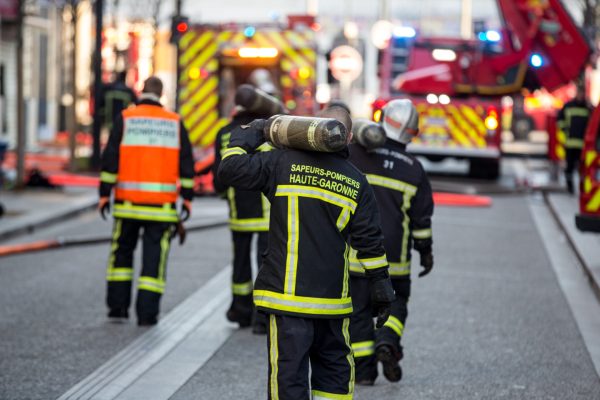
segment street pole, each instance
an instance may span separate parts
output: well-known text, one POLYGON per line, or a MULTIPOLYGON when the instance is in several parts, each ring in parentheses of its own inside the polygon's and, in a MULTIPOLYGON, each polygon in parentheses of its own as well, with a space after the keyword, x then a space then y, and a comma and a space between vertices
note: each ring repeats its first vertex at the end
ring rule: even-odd
POLYGON ((92 62, 93 64, 94 86, 94 103, 93 124, 92 131, 93 143, 91 165, 93 170, 98 170, 100 167, 100 142, 101 120, 100 111, 98 106, 101 102, 102 88, 102 59, 101 55, 102 41, 103 15, 103 0, 96 0, 95 5, 96 26, 95 49, 92 62))
MULTIPOLYGON (((176 50, 176 73, 175 96, 175 112, 179 112, 179 95, 180 89, 179 91, 180 69, 179 60, 180 56, 179 41, 175 42, 176 50)), ((182 0, 176 0, 175 9, 175 13, 174 18, 181 16, 182 6, 182 0)))
POLYGON ((77 70, 77 34, 78 12, 78 0, 71 0, 70 4, 72 36, 71 37, 71 77, 70 77, 72 101, 68 111, 68 115, 67 119, 68 123, 69 139, 69 153, 70 155, 69 168, 73 173, 76 169, 76 146, 77 124, 76 106, 77 98, 76 72, 77 70))
POLYGON ((464 39, 471 39, 472 37, 473 26, 472 17, 472 0, 462 0, 461 13, 461 25, 460 29, 461 33, 461 37, 464 39))
POLYGON ((16 163, 16 188, 21 188, 24 186, 25 154, 26 138, 24 112, 24 75, 23 71, 24 67, 24 26, 25 0, 20 0, 19 3, 17 21, 17 97, 17 118, 16 163))

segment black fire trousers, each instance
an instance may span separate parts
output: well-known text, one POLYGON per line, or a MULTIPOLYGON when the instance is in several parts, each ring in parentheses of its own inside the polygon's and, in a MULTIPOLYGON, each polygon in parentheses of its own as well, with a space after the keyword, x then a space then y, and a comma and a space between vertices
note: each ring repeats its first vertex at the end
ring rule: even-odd
POLYGON ((402 355, 401 339, 408 314, 407 306, 410 294, 410 277, 392 279, 392 284, 396 294, 396 298, 392 305, 391 315, 382 328, 375 330, 373 318, 377 314, 371 303, 369 283, 368 279, 364 277, 351 276, 351 291, 353 306, 353 312, 350 325, 350 333, 353 352, 356 365, 356 381, 373 380, 377 378, 377 361, 375 357, 375 351, 377 347, 385 344, 391 346, 397 354, 402 355))
POLYGON ((567 186, 568 191, 573 194, 574 190, 575 184, 573 180, 573 174, 576 169, 580 159, 581 155, 582 149, 576 148, 566 148, 565 151, 566 166, 565 171, 565 175, 567 186))
POLYGON ((268 319, 268 353, 269 357, 268 380, 268 400, 309 400, 312 393, 312 399, 352 399, 354 388, 354 362, 351 351, 349 332, 349 318, 337 319, 318 319, 269 314, 268 319), (309 364, 312 371, 309 388, 309 364))
MULTIPOLYGON (((232 285, 233 302, 231 308, 243 314, 247 314, 249 319, 252 315, 252 298, 253 284, 251 262, 251 245, 254 232, 244 232, 232 231, 233 251, 233 262, 232 285)), ((260 268, 262 261, 262 255, 266 250, 268 243, 268 232, 258 232, 256 259, 257 265, 260 268)))
POLYGON ((107 294, 106 301, 109 309, 129 309, 131 298, 133 275, 133 255, 142 229, 143 231, 142 265, 137 287, 136 312, 139 319, 150 319, 156 317, 159 312, 160 299, 165 287, 167 259, 170 247, 172 223, 147 221, 132 219, 116 218, 114 222, 111 248, 107 271, 107 294))

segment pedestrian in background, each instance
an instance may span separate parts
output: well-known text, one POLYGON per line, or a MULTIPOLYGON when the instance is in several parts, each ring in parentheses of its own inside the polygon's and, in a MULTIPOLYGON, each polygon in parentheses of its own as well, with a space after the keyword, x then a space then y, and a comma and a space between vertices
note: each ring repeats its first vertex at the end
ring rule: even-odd
POLYGON ((579 162, 584 143, 585 133, 592 108, 585 96, 585 88, 578 84, 575 98, 565 104, 557 116, 557 123, 560 130, 564 133, 565 139, 565 153, 566 161, 565 174, 567 189, 569 193, 574 194, 574 181, 573 174, 579 162))
POLYGON ((133 275, 133 256, 141 229, 143 233, 142 267, 137 287, 136 312, 139 325, 153 325, 157 323, 160 300, 165 288, 166 267, 172 233, 174 225, 190 217, 193 194, 193 157, 187 132, 179 116, 175 113, 165 110, 160 103, 163 87, 162 82, 157 77, 150 77, 145 81, 139 105, 122 111, 121 116, 117 118, 103 154, 99 209, 103 218, 109 209, 109 197, 114 187, 114 220, 113 236, 107 271, 107 303, 109 310, 108 316, 112 318, 128 318, 128 309, 130 305, 133 275), (181 216, 178 215, 176 204, 179 195, 183 198, 181 216))
POLYGON ((104 86, 102 91, 101 102, 98 106, 100 113, 104 120, 104 126, 108 129, 109 133, 112 130, 114 121, 121 116, 121 112, 131 105, 135 105, 138 101, 136 94, 126 83, 127 71, 121 71, 116 73, 116 76, 114 81, 104 86))
MULTIPOLYGON (((348 268, 349 236, 354 238, 358 258, 366 268, 374 303, 379 312, 378 322, 381 327, 389 314, 390 301, 394 300, 383 243, 377 207, 371 187, 361 173, 347 161, 348 153, 347 147, 335 153, 282 149, 265 152, 255 151, 264 142, 264 120, 234 130, 219 169, 219 177, 225 184, 244 190, 261 190, 271 202, 269 245, 256 281, 253 294, 256 307, 268 315, 268 342, 269 364, 268 398, 308 400, 312 389, 312 399, 352 399, 354 390, 354 365, 349 334, 349 318, 352 312, 348 268), (312 373, 309 386, 309 363, 312 373)), ((346 128, 352 127, 349 116, 344 111, 346 128)))
POLYGON ((390 381, 395 382, 401 379, 403 373, 398 362, 404 357, 401 342, 408 313, 407 307, 411 288, 411 247, 420 252, 420 262, 423 267, 420 277, 429 273, 433 266, 431 219, 434 208, 431 186, 423 167, 416 158, 407 152, 406 146, 418 133, 418 112, 410 100, 403 99, 390 101, 382 110, 382 126, 388 139, 381 147, 369 150, 358 144, 350 144, 350 161, 365 174, 367 180, 373 188, 382 219, 382 226, 385 248, 389 264, 389 271, 396 295, 390 316, 384 326, 375 331, 373 321, 373 306, 368 295, 368 282, 365 278, 365 271, 357 259, 351 258, 350 263, 352 295, 354 311, 351 320, 350 331, 356 366, 356 379, 358 384, 373 385, 377 375, 377 359, 382 363, 385 377, 390 381))

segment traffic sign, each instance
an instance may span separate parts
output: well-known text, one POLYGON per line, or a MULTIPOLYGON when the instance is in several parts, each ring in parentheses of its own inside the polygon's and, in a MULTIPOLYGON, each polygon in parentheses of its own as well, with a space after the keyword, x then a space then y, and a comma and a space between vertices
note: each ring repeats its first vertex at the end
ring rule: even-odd
POLYGON ((346 45, 342 45, 333 49, 330 54, 329 66, 333 77, 340 81, 347 82, 352 82, 360 76, 363 68, 363 59, 359 52, 353 47, 346 45))

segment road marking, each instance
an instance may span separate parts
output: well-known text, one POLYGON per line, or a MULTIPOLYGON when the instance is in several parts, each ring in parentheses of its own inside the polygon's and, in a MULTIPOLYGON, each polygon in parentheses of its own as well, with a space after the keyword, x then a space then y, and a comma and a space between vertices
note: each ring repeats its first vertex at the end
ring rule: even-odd
MULTIPOLYGON (((58 400, 111 400, 116 399, 139 379, 146 383, 150 377, 143 377, 147 372, 154 376, 165 371, 167 364, 158 366, 163 360, 171 365, 179 363, 181 354, 189 350, 200 350, 203 354, 188 354, 187 360, 174 371, 169 371, 169 375, 163 375, 163 379, 168 380, 172 378, 174 372, 183 373, 176 380, 180 386, 198 369, 204 364, 232 333, 232 325, 225 322, 223 310, 231 296, 229 288, 231 272, 229 265, 163 318, 158 325, 149 330, 96 370, 61 396, 58 400), (185 346, 178 348, 185 341, 185 346)), ((143 398, 162 399, 148 390, 143 398)), ((160 393, 165 393, 175 387, 174 383, 160 393)), ((155 382, 152 387, 157 388, 160 382, 155 382)), ((136 388, 132 387, 132 392, 139 393, 136 388)))
POLYGON ((567 240, 555 221, 547 207, 541 200, 530 198, 529 205, 534 220, 553 268, 558 279, 559 284, 567 300, 598 375, 600 378, 600 305, 573 251, 567 244, 567 240))

